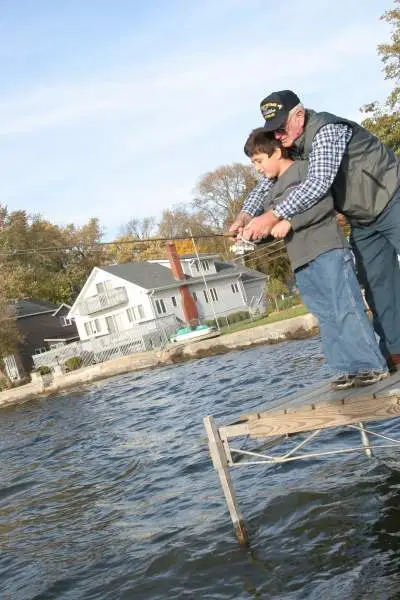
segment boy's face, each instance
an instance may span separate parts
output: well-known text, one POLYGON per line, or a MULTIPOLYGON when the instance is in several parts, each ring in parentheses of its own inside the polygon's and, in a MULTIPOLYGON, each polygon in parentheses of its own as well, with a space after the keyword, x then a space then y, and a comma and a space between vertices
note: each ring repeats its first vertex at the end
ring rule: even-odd
POLYGON ((251 161, 258 173, 259 173, 270 179, 273 179, 278 177, 280 173, 281 161, 280 163, 281 156, 281 152, 279 148, 275 148, 271 156, 266 153, 262 152, 257 153, 252 156, 251 161))

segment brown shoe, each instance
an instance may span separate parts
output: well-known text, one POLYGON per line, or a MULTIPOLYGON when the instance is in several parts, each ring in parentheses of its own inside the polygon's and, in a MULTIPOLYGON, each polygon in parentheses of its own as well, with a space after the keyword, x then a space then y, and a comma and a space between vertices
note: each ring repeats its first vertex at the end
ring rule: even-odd
POLYGON ((393 373, 400 369, 400 354, 392 354, 392 355, 388 357, 387 361, 388 367, 390 372, 393 373))

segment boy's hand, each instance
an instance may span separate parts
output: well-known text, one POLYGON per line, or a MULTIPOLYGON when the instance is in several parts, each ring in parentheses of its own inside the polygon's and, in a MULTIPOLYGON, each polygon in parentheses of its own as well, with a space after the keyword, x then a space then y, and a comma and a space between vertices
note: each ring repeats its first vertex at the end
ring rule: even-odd
POLYGON ((292 227, 290 222, 288 220, 284 219, 283 219, 273 227, 270 234, 275 238, 278 239, 284 239, 292 227))

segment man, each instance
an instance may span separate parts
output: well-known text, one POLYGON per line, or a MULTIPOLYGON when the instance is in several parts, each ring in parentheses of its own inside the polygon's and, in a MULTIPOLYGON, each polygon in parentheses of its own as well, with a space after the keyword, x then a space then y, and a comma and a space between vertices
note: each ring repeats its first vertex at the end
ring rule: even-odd
POLYGON ((308 209, 319 201, 332 188, 336 209, 346 216, 352 227, 351 244, 356 257, 360 279, 366 291, 367 300, 373 312, 375 329, 380 337, 380 347, 390 367, 400 365, 400 316, 396 314, 400 307, 400 270, 398 260, 400 249, 400 160, 372 134, 356 123, 332 114, 305 109, 294 92, 285 90, 270 94, 261 103, 261 111, 265 120, 265 131, 274 132, 275 138, 281 141, 283 147, 292 148, 297 158, 309 159, 309 167, 306 179, 292 190, 276 208, 258 216, 263 211, 264 199, 274 184, 274 180, 263 178, 249 195, 230 230, 234 235, 242 233, 244 238, 251 240, 266 237, 281 219, 288 219, 308 209))

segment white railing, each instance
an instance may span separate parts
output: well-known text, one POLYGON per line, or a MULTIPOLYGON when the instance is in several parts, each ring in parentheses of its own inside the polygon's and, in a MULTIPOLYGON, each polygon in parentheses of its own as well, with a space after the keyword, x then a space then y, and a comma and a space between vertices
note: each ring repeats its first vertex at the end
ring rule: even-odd
POLYGON ((128 300, 128 295, 125 287, 117 287, 87 298, 81 301, 76 305, 80 315, 88 315, 102 310, 111 308, 127 302, 128 300))
POLYGON ((64 367, 67 360, 73 357, 80 357, 80 366, 87 366, 138 352, 162 348, 169 342, 169 337, 177 328, 177 319, 173 316, 169 316, 137 325, 133 328, 123 332, 110 334, 103 336, 82 341, 75 342, 32 356, 35 368, 42 366, 54 367, 58 365, 64 367))

